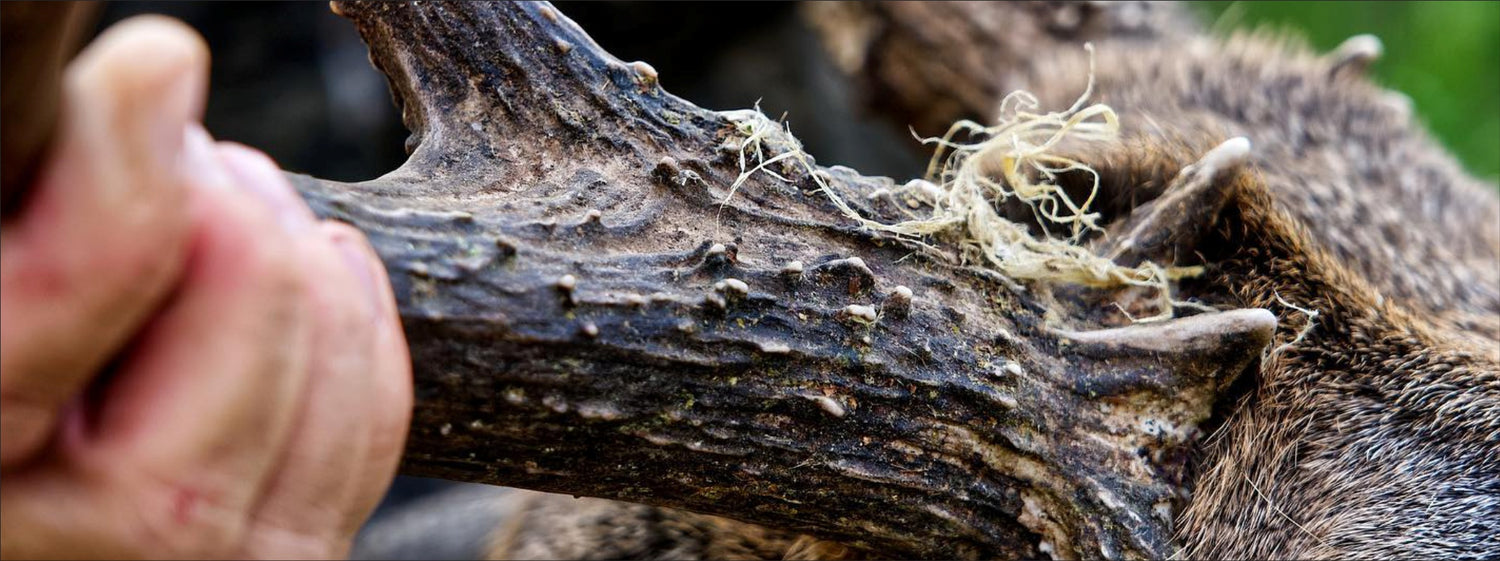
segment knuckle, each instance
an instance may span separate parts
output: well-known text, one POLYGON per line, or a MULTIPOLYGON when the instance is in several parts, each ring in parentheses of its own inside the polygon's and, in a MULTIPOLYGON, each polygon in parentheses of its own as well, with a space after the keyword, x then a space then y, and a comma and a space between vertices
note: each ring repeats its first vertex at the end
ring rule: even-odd
POLYGON ((386 454, 398 456, 402 453, 413 413, 411 394, 407 393, 397 397, 392 397, 392 402, 384 412, 384 418, 378 426, 381 432, 376 442, 386 454))
POLYGON ((372 417, 370 426, 374 436, 371 443, 372 453, 382 456, 397 455, 401 453, 413 413, 414 397, 409 364, 403 361, 376 364, 379 374, 372 382, 372 400, 369 410, 372 417))
POLYGON ((368 246, 368 240, 363 232, 353 226, 346 223, 333 220, 326 220, 322 222, 322 226, 327 232, 330 238, 337 239, 348 240, 358 246, 368 246))
POLYGON ((222 264, 205 266, 221 270, 207 274, 213 279, 207 282, 220 285, 228 297, 240 302, 253 302, 259 324, 268 329, 274 329, 277 337, 302 337, 306 330, 298 326, 306 322, 313 304, 308 295, 308 282, 301 273, 294 247, 279 236, 255 236, 251 234, 233 245, 234 249, 214 258, 222 264), (231 261, 224 265, 222 260, 231 261))
POLYGON ((406 422, 397 423, 392 421, 378 424, 371 427, 372 432, 366 452, 367 456, 366 461, 376 466, 382 466, 398 462, 404 450, 408 427, 406 422))
POLYGON ((241 256, 244 273, 253 283, 257 292, 274 294, 301 295, 307 290, 308 285, 300 275, 298 264, 290 248, 264 240, 249 245, 251 249, 241 256))
MULTIPOLYGON (((325 261, 330 269, 324 289, 337 294, 343 320, 352 323, 350 333, 360 338, 359 344, 364 347, 374 346, 380 337, 381 323, 385 320, 376 299, 380 297, 377 286, 383 279, 375 278, 367 256, 370 252, 362 232, 348 225, 330 221, 326 221, 320 224, 328 255, 325 261)), ((374 348, 361 349, 372 355, 378 354, 374 348)))
POLYGON ((310 308, 308 301, 315 285, 313 279, 308 278, 296 254, 295 248, 283 246, 276 251, 267 252, 262 271, 262 277, 265 284, 265 292, 284 298, 289 307, 310 308))
POLYGON ((248 225, 232 235, 240 238, 235 245, 237 250, 232 258, 239 262, 243 274, 253 281, 255 289, 263 293, 282 294, 289 296, 304 296, 312 284, 304 276, 302 262, 294 240, 283 234, 269 230, 273 225, 259 231, 248 225))
POLYGON ((367 314, 363 313, 358 292, 345 284, 347 274, 339 270, 340 261, 333 247, 321 248, 319 258, 309 263, 308 278, 308 291, 322 352, 348 358, 337 363, 349 368, 360 368, 352 365, 368 365, 374 352, 369 343, 371 329, 367 314))

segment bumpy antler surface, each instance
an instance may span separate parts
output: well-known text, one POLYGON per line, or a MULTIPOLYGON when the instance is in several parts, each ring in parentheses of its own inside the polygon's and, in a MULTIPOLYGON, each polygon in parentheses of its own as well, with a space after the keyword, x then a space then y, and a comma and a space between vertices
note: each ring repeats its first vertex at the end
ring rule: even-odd
MULTIPOLYGON (((339 3, 371 46, 373 60, 389 77, 411 135, 409 163, 378 180, 349 184, 293 177, 319 214, 349 222, 367 232, 392 273, 416 369, 418 402, 405 473, 669 505, 797 530, 897 553, 926 556, 1035 557, 1041 555, 1168 556, 1173 513, 1181 507, 1185 460, 1220 388, 1258 359, 1276 326, 1264 310, 1241 310, 1117 328, 1088 330, 1091 304, 1053 295, 1045 286, 1023 286, 917 246, 859 229, 819 192, 813 173, 864 216, 894 220, 896 210, 863 195, 893 182, 841 168, 775 168, 787 181, 759 173, 730 194, 742 168, 743 131, 763 116, 705 111, 661 90, 650 65, 620 63, 547 3, 339 3)), ((780 147, 794 142, 777 130, 780 147)))

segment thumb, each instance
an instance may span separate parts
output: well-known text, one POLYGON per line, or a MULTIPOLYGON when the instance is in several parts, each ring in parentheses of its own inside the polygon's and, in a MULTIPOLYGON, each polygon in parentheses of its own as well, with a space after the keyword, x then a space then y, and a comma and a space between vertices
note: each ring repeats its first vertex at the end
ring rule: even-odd
POLYGON ((208 51, 200 38, 187 26, 166 18, 141 16, 115 26, 101 36, 70 65, 64 77, 62 111, 54 152, 39 172, 29 205, 13 220, 4 224, 0 244, 0 428, 0 467, 8 468, 38 451, 52 433, 61 406, 79 393, 155 312, 178 279, 184 263, 191 221, 190 186, 215 180, 192 163, 193 150, 183 151, 186 132, 201 115, 207 80, 208 51))

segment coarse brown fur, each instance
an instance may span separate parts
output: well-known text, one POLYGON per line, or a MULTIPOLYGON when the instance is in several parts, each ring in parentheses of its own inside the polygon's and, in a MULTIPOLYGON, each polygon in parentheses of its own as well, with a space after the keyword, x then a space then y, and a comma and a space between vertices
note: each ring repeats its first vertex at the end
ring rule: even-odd
POLYGON ((846 559, 850 549, 839 544, 717 517, 670 509, 592 498, 575 499, 564 495, 529 493, 517 499, 522 506, 520 512, 496 533, 490 555, 497 559, 709 559, 738 560, 775 559, 846 559))
MULTIPOLYGON (((1203 216, 1214 228, 1195 246, 1174 256, 1179 264, 1208 264, 1209 275, 1182 284, 1182 297, 1195 297, 1222 307, 1263 307, 1277 312, 1283 327, 1267 359, 1203 449, 1190 503, 1177 520, 1183 558, 1492 558, 1500 554, 1500 289, 1500 202, 1494 187, 1471 178, 1413 122, 1401 100, 1342 67, 1339 55, 1315 56, 1293 38, 1261 32, 1220 40, 1204 37, 1169 44, 1097 43, 1097 100, 1120 110, 1125 138, 1113 149, 1075 154, 1101 171, 1108 203, 1118 215, 1156 196, 1175 172, 1226 138, 1245 135, 1254 147, 1250 170, 1227 180, 1230 200, 1221 216, 1203 216), (1287 304, 1319 312, 1314 319, 1287 304)), ((1045 107, 1066 107, 1087 79, 1087 55, 1057 48, 1003 81, 1038 94, 1045 107)))
MULTIPOLYGON (((1252 33, 1217 40, 1189 28, 1148 29, 1151 24, 1181 26, 1179 16, 1155 11, 1128 33, 1116 33, 1118 9, 1083 8, 1081 22, 1068 15, 1069 29, 1034 32, 1024 56, 996 55, 995 76, 924 112, 908 106, 900 114, 922 122, 960 117, 964 106, 1019 88, 1038 94, 1044 108, 1064 109, 1081 92, 1089 72, 1082 39, 1095 40, 1097 86, 1092 101, 1110 104, 1122 115, 1123 138, 1113 147, 1079 147, 1073 156, 1094 166, 1103 176, 1101 210, 1121 224, 1159 195, 1180 169, 1226 138, 1246 136, 1254 147, 1248 167, 1221 179, 1224 211, 1199 218, 1205 233, 1193 245, 1156 258, 1208 267, 1203 277, 1182 282, 1180 295, 1222 308, 1261 307, 1277 312, 1281 328, 1257 375, 1239 381, 1218 412, 1217 429, 1203 444, 1189 502, 1176 519, 1181 558, 1500 558, 1500 200, 1494 187, 1472 178, 1415 123, 1401 97, 1374 86, 1340 55, 1318 56, 1287 35, 1252 33)), ((492 553, 500 557, 645 558, 833 558, 859 554, 841 547, 712 517, 620 503, 542 496, 534 516, 521 518, 492 553)), ((993 8, 1019 29, 1056 24, 1055 5, 993 8)), ((879 45, 866 45, 849 70, 878 68, 879 45)), ((885 45, 913 39, 884 36, 885 45)))

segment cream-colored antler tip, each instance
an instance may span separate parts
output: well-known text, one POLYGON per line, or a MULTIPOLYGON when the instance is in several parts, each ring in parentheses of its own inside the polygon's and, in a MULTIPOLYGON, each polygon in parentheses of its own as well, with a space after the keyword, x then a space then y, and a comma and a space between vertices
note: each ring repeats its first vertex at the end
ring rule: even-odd
POLYGON ((1208 172, 1213 172, 1242 164, 1249 156, 1251 149, 1251 144, 1248 138, 1242 136, 1232 138, 1225 141, 1205 154, 1200 160, 1201 170, 1208 172))
POLYGON ((1366 34, 1360 34, 1348 38, 1335 49, 1336 56, 1343 61, 1352 59, 1366 61, 1372 61, 1380 58, 1383 54, 1383 43, 1376 35, 1366 34))

